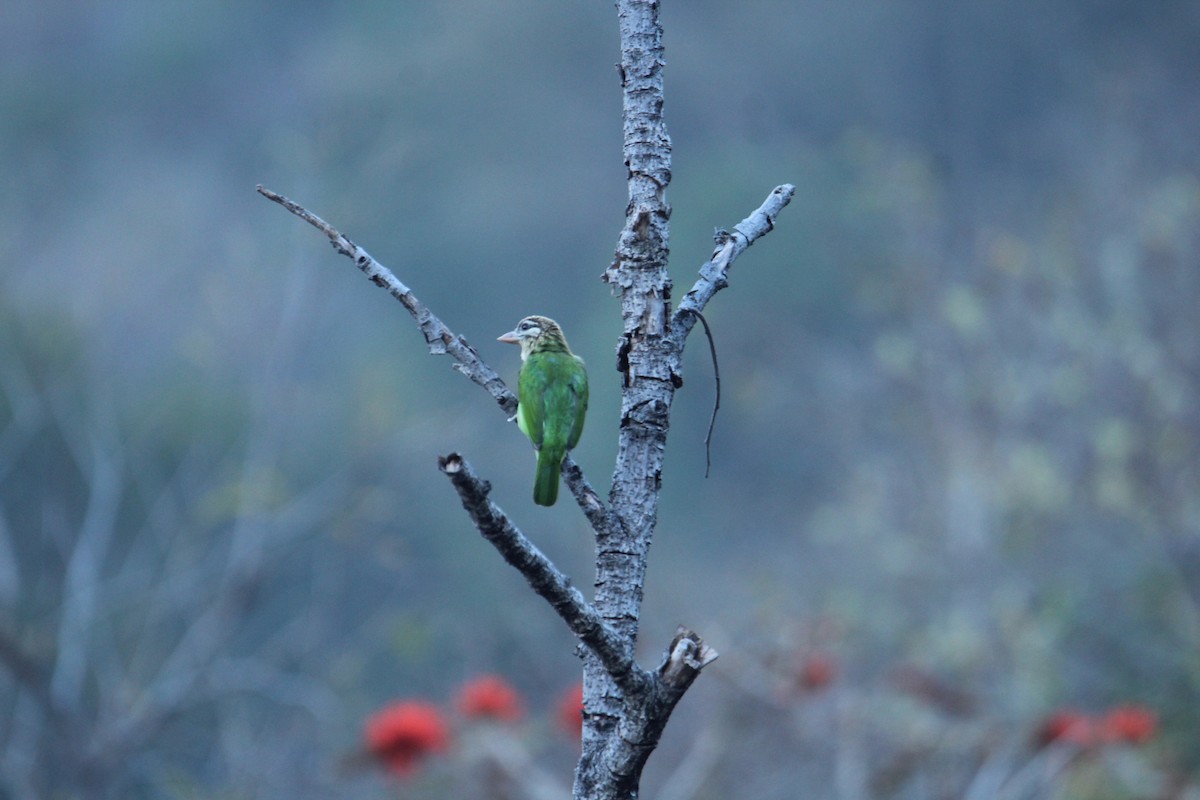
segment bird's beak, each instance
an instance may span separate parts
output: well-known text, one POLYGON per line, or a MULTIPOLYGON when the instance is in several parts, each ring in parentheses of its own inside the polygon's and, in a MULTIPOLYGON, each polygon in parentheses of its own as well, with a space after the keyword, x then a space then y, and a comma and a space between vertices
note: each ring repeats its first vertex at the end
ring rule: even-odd
POLYGON ((498 337, 497 341, 513 344, 519 344, 520 340, 516 331, 515 330, 498 337))

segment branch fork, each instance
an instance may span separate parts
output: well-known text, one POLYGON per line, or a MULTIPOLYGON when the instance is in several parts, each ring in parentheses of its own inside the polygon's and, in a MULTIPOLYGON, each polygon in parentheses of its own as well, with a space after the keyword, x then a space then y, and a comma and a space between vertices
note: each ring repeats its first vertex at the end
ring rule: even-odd
MULTIPOLYGON (((598 496, 569 454, 562 464, 562 477, 597 535, 595 595, 590 603, 489 497, 491 487, 458 452, 437 459, 478 531, 558 614, 583 646, 585 708, 582 753, 576 773, 574 795, 578 800, 631 800, 637 797, 641 773, 674 708, 697 676, 718 654, 693 631, 680 627, 655 671, 644 670, 634 658, 648 549, 656 521, 661 470, 674 393, 682 384, 681 360, 688 335, 710 299, 728 284, 728 271, 739 255, 774 227, 775 219, 796 192, 789 183, 775 188, 758 209, 728 231, 719 229, 711 259, 700 268, 698 279, 671 315, 671 279, 667 271, 667 225, 671 211, 664 196, 671 177, 671 142, 662 119, 664 63, 657 0, 617 0, 622 56, 618 66, 623 93, 624 153, 628 173, 629 203, 613 261, 602 277, 621 301, 623 332, 618 349, 618 368, 624 373, 618 455, 608 506, 598 496)), ((257 191, 317 228, 374 283, 390 292, 412 315, 432 354, 453 356, 454 368, 490 393, 511 423, 518 399, 464 338, 453 333, 394 274, 331 225, 288 198, 259 186, 257 191)))
MULTIPOLYGON (((668 647, 659 668, 651 672, 638 665, 635 658, 637 607, 626 612, 588 602, 565 575, 522 533, 500 507, 490 500, 491 484, 477 475, 463 456, 453 453, 438 458, 439 469, 447 476, 476 528, 554 609, 585 648, 585 669, 591 658, 617 690, 584 716, 602 735, 609 732, 599 756, 609 777, 605 796, 634 798, 644 763, 654 749, 673 710, 702 669, 717 658, 717 652, 692 631, 681 627, 668 647)), ((773 191, 763 205, 729 232, 718 232, 717 249, 667 325, 669 278, 662 289, 650 292, 656 301, 641 307, 635 335, 625 335, 623 342, 629 361, 657 368, 638 369, 638 377, 657 377, 660 372, 672 379, 649 381, 675 391, 679 360, 688 331, 709 299, 728 283, 725 276, 738 255, 773 228, 775 217, 791 198, 795 188, 784 184, 773 191)), ((367 278, 397 299, 413 317, 431 354, 454 357, 453 368, 489 392, 510 423, 515 419, 517 398, 463 336, 454 334, 404 283, 360 246, 296 202, 259 185, 258 192, 325 233, 335 250, 351 259, 367 278)), ((654 520, 638 514, 620 516, 599 498, 577 464, 567 455, 561 475, 596 533, 599 563, 635 571, 621 575, 621 580, 631 580, 640 599, 648 535, 654 520)), ((670 395, 623 404, 621 437, 635 436, 652 447, 628 475, 639 481, 656 499, 662 451, 654 442, 665 437, 669 421, 670 395)), ((646 288, 650 281, 635 260, 618 257, 605 277, 624 293, 646 288)), ((639 244, 654 247, 652 215, 641 213, 632 229, 639 244)), ((637 388, 631 375, 626 385, 626 403, 637 388)), ((598 594, 603 595, 605 576, 597 575, 598 594)), ((613 504, 622 498, 614 479, 613 504)), ((583 777, 577 774, 577 797, 583 777)))

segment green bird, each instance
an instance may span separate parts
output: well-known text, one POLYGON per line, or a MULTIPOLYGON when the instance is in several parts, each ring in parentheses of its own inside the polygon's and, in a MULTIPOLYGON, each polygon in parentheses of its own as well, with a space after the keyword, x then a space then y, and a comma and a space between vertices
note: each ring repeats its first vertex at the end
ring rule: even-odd
POLYGON ((519 345, 522 362, 518 382, 518 407, 516 417, 520 430, 530 438, 537 451, 537 465, 533 493, 534 503, 550 507, 556 502, 562 462, 567 452, 577 445, 583 428, 588 402, 588 380, 583 360, 571 353, 560 326, 552 319, 536 315, 523 318, 514 330, 499 337, 499 341, 519 345))

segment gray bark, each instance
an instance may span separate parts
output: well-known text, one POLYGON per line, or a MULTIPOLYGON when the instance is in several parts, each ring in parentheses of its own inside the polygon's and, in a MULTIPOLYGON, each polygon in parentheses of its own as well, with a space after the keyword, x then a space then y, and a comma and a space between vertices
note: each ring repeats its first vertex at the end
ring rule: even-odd
MULTIPOLYGON (((681 384, 681 361, 687 335, 704 304, 726 283, 725 274, 735 257, 771 227, 775 215, 792 198, 792 186, 779 187, 752 217, 735 227, 735 234, 718 234, 718 249, 673 319, 670 306, 672 283, 668 272, 670 207, 665 194, 671 178, 671 143, 663 117, 663 36, 657 0, 617 0, 622 56, 619 70, 623 92, 624 157, 628 172, 629 203, 613 262, 603 276, 621 300, 623 335, 618 347, 618 368, 623 374, 619 445, 609 504, 620 525, 597 537, 596 607, 614 628, 636 644, 647 557, 657 519, 662 467, 674 392, 681 384)), ((576 770, 575 800, 620 800, 636 797, 641 773, 674 707, 699 671, 717 656, 694 632, 680 629, 652 683, 640 696, 622 692, 595 654, 585 655, 583 755, 576 770)))
MULTIPOLYGON (((681 627, 655 670, 642 669, 634 659, 648 553, 656 523, 662 467, 674 393, 682 384, 681 363, 686 340, 699 312, 727 282, 728 269, 745 249, 772 229, 775 218, 795 193, 791 185, 778 186, 760 207, 731 231, 718 230, 716 250, 673 315, 671 309, 671 280, 667 271, 671 144, 663 119, 663 49, 658 0, 618 0, 625 163, 628 169, 629 203, 614 258, 604 277, 621 302, 623 333, 617 349, 617 366, 623 376, 618 452, 608 506, 596 495, 580 469, 568 456, 562 476, 596 534, 595 598, 590 604, 489 498, 490 484, 476 475, 463 457, 454 453, 438 460, 478 530, 556 611, 583 645, 585 710, 581 753, 572 796, 578 800, 630 800, 637 796, 642 771, 677 703, 704 667, 718 656, 696 633, 681 627)), ((451 355, 456 369, 488 391, 509 418, 515 413, 516 398, 463 337, 453 333, 393 274, 338 231, 297 204, 260 186, 258 191, 319 229, 376 284, 386 289, 412 314, 432 354, 451 355)))

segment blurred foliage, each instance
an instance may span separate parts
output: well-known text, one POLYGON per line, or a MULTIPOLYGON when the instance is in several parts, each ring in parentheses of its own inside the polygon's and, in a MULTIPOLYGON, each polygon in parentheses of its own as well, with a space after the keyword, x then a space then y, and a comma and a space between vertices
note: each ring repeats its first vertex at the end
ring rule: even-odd
MULTIPOLYGON (((378 257, 508 378, 516 355, 492 340, 528 312, 554 315, 589 365, 594 403, 577 457, 602 495, 615 450, 617 307, 598 278, 610 258, 625 206, 613 10, 559 3, 438 5, 121 2, 93 7, 51 0, 0 8, 0 222, 0 634, 50 671, 60 651, 69 570, 103 497, 112 500, 109 543, 95 564, 102 624, 91 633, 84 693, 57 728, 7 668, 0 690, 0 797, 40 796, 88 783, 78 744, 139 712, 186 631, 216 608, 223 632, 188 703, 95 785, 96 796, 382 796, 384 787, 337 773, 339 757, 359 746, 359 722, 394 696, 442 697, 468 674, 499 671, 543 709, 576 672, 572 637, 472 532, 434 462, 457 449, 494 483, 493 497, 584 587, 591 555, 585 526, 572 508, 534 509, 528 497, 529 446, 486 397, 425 351, 406 314, 309 229, 254 194, 258 182, 303 202, 378 257)), ((1019 742, 1051 708, 1146 703, 1162 717, 1162 737, 1132 765, 1118 758, 1089 762, 1054 789, 1063 797, 1138 797, 1138 768, 1193 786, 1200 763, 1200 328, 1200 22, 1194 2, 813 3, 666 3, 667 119, 674 141, 672 260, 678 296, 710 253, 713 228, 736 225, 779 182, 798 186, 775 231, 740 259, 708 313, 721 357, 722 403, 706 482, 703 441, 714 392, 706 347, 694 342, 675 414, 642 628, 647 662, 684 620, 723 652, 651 762, 646 791, 668 781, 703 723, 731 740, 710 787, 760 797, 840 796, 865 785, 873 797, 951 796, 969 781, 983 742, 1019 742), (814 643, 839 653, 843 709, 730 703, 763 655, 814 643), (890 683, 899 669, 917 669, 973 699, 967 716, 926 708, 890 683), (880 773, 863 785, 850 780, 861 756, 880 773), (832 750, 825 726, 838 724, 850 749, 832 750)))

